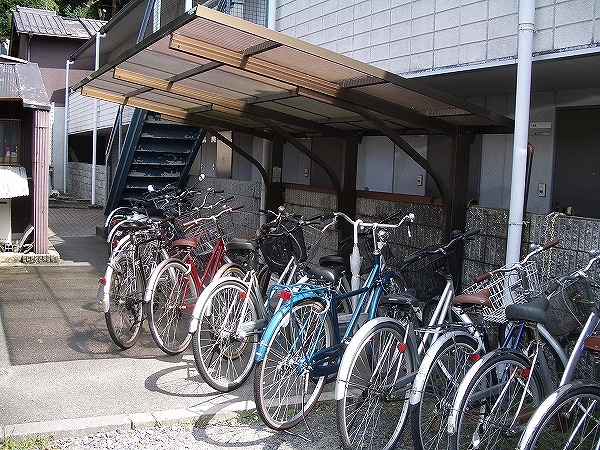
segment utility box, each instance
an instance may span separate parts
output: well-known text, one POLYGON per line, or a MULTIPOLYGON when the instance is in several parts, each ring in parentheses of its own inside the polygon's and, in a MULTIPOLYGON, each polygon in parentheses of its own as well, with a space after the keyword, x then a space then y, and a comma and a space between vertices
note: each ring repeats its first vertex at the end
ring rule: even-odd
POLYGON ((4 244, 12 244, 11 212, 11 199, 0 199, 0 244, 2 244, 2 248, 4 248, 4 244))

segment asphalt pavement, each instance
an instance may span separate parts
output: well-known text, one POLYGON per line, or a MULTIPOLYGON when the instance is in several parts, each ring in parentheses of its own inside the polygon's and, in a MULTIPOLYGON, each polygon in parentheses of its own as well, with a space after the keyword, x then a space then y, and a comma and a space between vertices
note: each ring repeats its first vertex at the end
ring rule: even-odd
POLYGON ((101 308, 96 301, 99 278, 103 275, 108 255, 106 242, 95 233, 103 223, 103 211, 78 204, 53 204, 49 211, 50 242, 61 257, 58 264, 0 266, 0 436, 52 435, 56 438, 81 435, 122 428, 134 428, 192 420, 201 416, 226 415, 254 409, 251 380, 234 392, 226 394, 218 393, 203 382, 196 371, 191 348, 180 356, 167 356, 155 347, 145 323, 140 341, 129 350, 119 350, 110 339, 101 308))

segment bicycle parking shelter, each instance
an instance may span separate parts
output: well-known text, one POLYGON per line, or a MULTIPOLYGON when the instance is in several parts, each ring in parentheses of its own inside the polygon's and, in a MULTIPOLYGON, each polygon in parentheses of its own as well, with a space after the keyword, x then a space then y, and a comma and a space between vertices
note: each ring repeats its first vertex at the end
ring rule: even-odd
MULTIPOLYGON (((477 134, 514 133, 514 124, 512 120, 411 80, 289 36, 198 5, 120 54, 117 35, 111 42, 110 33, 122 33, 125 26, 131 27, 131 22, 123 20, 106 30, 108 47, 112 46, 109 61, 73 87, 84 95, 157 113, 164 119, 201 127, 248 160, 259 170, 266 187, 266 206, 272 208, 281 203, 281 183, 273 167, 281 168, 284 142, 292 144, 326 172, 336 193, 338 209, 352 216, 355 211, 358 144, 363 136, 386 136, 426 171, 438 186, 444 209, 444 233, 447 237, 452 229, 464 229, 467 203, 467 185, 470 145, 477 134), (446 135, 452 138, 450 181, 446 182, 431 163, 406 142, 403 135, 446 135), (223 135, 222 131, 234 131, 273 141, 271 167, 266 167, 223 135), (304 145, 301 138, 331 137, 341 139, 342 167, 339 176, 324 158, 304 145)), ((89 57, 91 46, 76 56, 89 57)), ((136 8, 131 8, 130 14, 135 15, 136 8)))

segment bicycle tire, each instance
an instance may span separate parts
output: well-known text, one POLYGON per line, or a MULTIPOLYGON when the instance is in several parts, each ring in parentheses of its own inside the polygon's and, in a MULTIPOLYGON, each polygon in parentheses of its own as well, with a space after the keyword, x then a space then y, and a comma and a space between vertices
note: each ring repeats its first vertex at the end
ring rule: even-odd
POLYGON ((477 359, 479 344, 476 338, 465 334, 457 334, 453 330, 445 336, 440 336, 437 341, 442 343, 430 349, 436 353, 432 356, 426 354, 419 368, 418 381, 421 374, 425 374, 423 380, 413 385, 413 392, 418 390, 420 394, 420 400, 411 406, 411 414, 412 436, 415 449, 421 450, 425 449, 430 450, 436 449, 443 450, 448 449, 447 422, 451 405, 456 395, 456 391, 460 382, 477 359))
POLYGON ((109 293, 109 304, 108 309, 105 313, 105 320, 110 337, 118 347, 125 350, 133 346, 139 338, 143 316, 142 298, 144 281, 139 271, 135 269, 134 261, 126 252, 115 258, 111 263, 112 270, 107 282, 109 293))
POLYGON ((325 375, 314 379, 310 373, 310 355, 320 350, 331 346, 333 338, 333 329, 330 317, 326 312, 323 303, 317 299, 307 299, 300 300, 279 322, 270 336, 263 335, 262 339, 266 344, 266 351, 263 359, 256 364, 254 374, 254 397, 258 414, 266 425, 273 429, 282 430, 291 428, 299 423, 312 409, 318 400, 325 383, 325 375))
POLYGON ((481 365, 475 365, 462 382, 455 400, 452 413, 458 415, 453 425, 449 424, 449 449, 453 450, 470 448, 487 449, 515 449, 527 420, 544 399, 544 388, 539 372, 524 355, 513 351, 500 350, 488 355, 481 365), (523 388, 529 378, 527 389, 523 388), (522 400, 522 407, 518 406, 522 400))
POLYGON ((388 318, 380 318, 365 325, 367 332, 358 332, 344 353, 336 386, 336 422, 342 446, 346 449, 378 449, 387 450, 393 448, 399 440, 408 415, 408 397, 411 382, 407 377, 405 385, 395 386, 397 377, 401 378, 415 371, 416 367, 415 361, 417 349, 411 343, 405 344, 405 329, 398 321, 388 318))
POLYGON ((229 392, 241 386, 251 374, 253 366, 258 337, 251 334, 244 336, 239 333, 238 328, 240 324, 256 321, 258 317, 255 300, 247 296, 248 285, 241 280, 228 279, 214 286, 202 305, 198 305, 200 316, 197 329, 192 336, 192 345, 194 358, 197 369, 205 382, 214 389, 223 392, 229 392))
POLYGON ((597 383, 585 380, 578 380, 561 387, 547 398, 529 422, 518 447, 519 450, 572 449, 597 449, 600 444, 600 387, 597 383))
POLYGON ((199 294, 198 290, 188 265, 176 259, 169 259, 159 263, 152 275, 146 293, 146 308, 149 327, 152 336, 157 346, 168 355, 176 355, 186 350, 192 340, 189 331, 189 325, 192 311, 199 294))

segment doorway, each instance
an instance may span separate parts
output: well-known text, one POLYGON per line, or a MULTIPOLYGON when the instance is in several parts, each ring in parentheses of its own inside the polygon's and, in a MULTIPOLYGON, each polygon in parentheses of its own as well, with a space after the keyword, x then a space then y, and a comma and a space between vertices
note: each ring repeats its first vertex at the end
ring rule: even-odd
POLYGON ((553 201, 554 209, 565 213, 570 206, 572 214, 583 217, 600 218, 600 158, 600 108, 582 108, 580 109, 567 109, 557 110, 556 125, 556 151, 553 188, 553 201))

